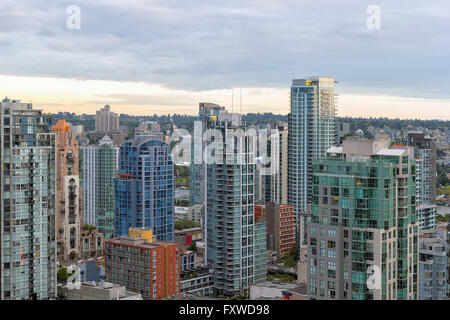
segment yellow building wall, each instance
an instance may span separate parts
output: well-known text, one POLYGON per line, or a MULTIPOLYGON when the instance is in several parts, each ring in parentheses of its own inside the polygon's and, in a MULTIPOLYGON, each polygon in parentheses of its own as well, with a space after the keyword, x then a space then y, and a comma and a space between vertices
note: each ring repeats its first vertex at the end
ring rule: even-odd
POLYGON ((129 237, 140 238, 146 239, 147 241, 147 242, 151 243, 153 239, 152 229, 133 228, 129 228, 129 237))

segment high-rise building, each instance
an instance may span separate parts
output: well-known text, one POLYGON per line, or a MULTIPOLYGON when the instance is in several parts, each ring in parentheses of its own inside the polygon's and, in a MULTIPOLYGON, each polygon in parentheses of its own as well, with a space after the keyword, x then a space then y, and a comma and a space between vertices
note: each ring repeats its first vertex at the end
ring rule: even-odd
POLYGON ((418 196, 417 203, 418 205, 427 204, 435 204, 436 198, 436 146, 434 140, 430 137, 421 132, 408 132, 407 141, 407 145, 414 147, 414 157, 421 160, 420 173, 421 180, 418 182, 421 189, 416 191, 418 196))
POLYGON ((436 226, 437 208, 435 204, 436 198, 436 145, 433 139, 421 132, 408 132, 406 137, 399 138, 399 141, 408 145, 409 146, 393 145, 396 147, 410 147, 416 161, 416 211, 417 209, 420 225, 420 229, 432 229, 436 226))
POLYGON ((421 300, 447 300, 447 280, 448 274, 447 265, 448 259, 447 254, 448 250, 447 243, 447 226, 444 225, 434 229, 420 230, 419 245, 419 252, 420 256, 419 265, 419 277, 420 281, 419 298, 421 300))
POLYGON ((56 148, 57 164, 56 169, 57 183, 56 220, 57 226, 57 253, 59 261, 73 260, 78 258, 80 250, 80 235, 82 219, 82 193, 80 189, 79 164, 79 151, 78 142, 70 127, 64 120, 59 119, 52 130, 56 133, 56 148))
POLYGON ((110 111, 110 107, 109 105, 105 105, 105 107, 99 110, 98 109, 96 113, 95 124, 95 131, 105 132, 118 131, 119 129, 119 115, 116 113, 110 111))
MULTIPOLYGON (((311 201, 311 185, 312 159, 315 157, 324 156, 327 150, 334 145, 335 139, 335 82, 334 78, 328 77, 315 77, 308 79, 294 79, 292 83, 290 96, 291 102, 291 106, 289 115, 288 152, 288 199, 287 203, 295 205, 296 220, 300 220, 301 212, 306 212, 311 201)), ((304 234, 301 230, 299 234, 304 234)), ((300 241, 303 241, 302 236, 300 241)))
POLYGON ((278 126, 279 136, 279 149, 278 168, 275 181, 276 189, 274 200, 275 203, 280 204, 288 204, 288 141, 288 128, 287 124, 278 126))
POLYGON ((255 217, 264 216, 267 226, 267 249, 278 252, 279 257, 290 253, 295 246, 295 230, 294 205, 281 205, 273 203, 269 203, 265 204, 255 204, 255 217))
POLYGON ((342 145, 343 141, 345 138, 345 137, 350 135, 350 123, 338 122, 336 122, 336 139, 335 144, 338 146, 342 145))
POLYGON ((174 166, 169 146, 165 142, 153 140, 135 139, 126 141, 120 146, 118 178, 115 178, 114 186, 115 214, 115 237, 127 235, 129 227, 138 227, 151 228, 157 240, 172 242, 174 238, 174 191, 175 187, 174 166))
POLYGON ((219 113, 213 114, 209 113, 205 120, 206 129, 214 129, 221 133, 224 145, 217 136, 212 144, 207 146, 211 153, 208 157, 204 177, 206 185, 205 196, 206 203, 205 218, 206 229, 205 238, 206 245, 205 256, 207 267, 214 271, 214 287, 217 292, 227 295, 234 295, 247 291, 251 284, 264 279, 266 275, 266 256, 265 221, 256 221, 254 214, 254 195, 255 183, 254 179, 255 163, 255 148, 252 137, 246 135, 247 129, 241 123, 239 114, 229 113, 222 109, 219 113), (232 135, 235 133, 234 129, 239 129, 243 135, 239 137, 232 135), (264 259, 260 256, 264 251, 264 259), (209 156, 215 158, 214 162, 209 156))
POLYGON ((202 150, 204 150, 205 143, 202 141, 204 132, 207 128, 207 123, 211 117, 216 119, 219 114, 226 113, 225 107, 213 103, 201 102, 199 104, 198 124, 194 128, 194 139, 192 139, 191 148, 190 180, 190 207, 199 204, 204 205, 205 186, 204 182, 205 168, 202 150))
POLYGON ((81 148, 82 178, 83 202, 83 223, 89 224, 97 227, 98 231, 104 235, 106 240, 114 236, 114 221, 115 217, 114 194, 114 181, 117 171, 117 161, 119 148, 114 146, 112 141, 107 135, 100 140, 99 145, 93 146, 85 146, 81 148))
POLYGON ((55 134, 51 132, 51 118, 40 110, 33 109, 31 104, 5 98, 0 104, 0 155, 1 159, 0 182, 0 294, 1 300, 48 299, 56 297, 56 223, 55 219, 56 183, 56 139, 55 134))
POLYGON ((313 162, 312 191, 312 217, 307 226, 308 260, 308 295, 310 299, 387 300, 411 300, 418 299, 418 224, 415 206, 415 162, 406 149, 391 149, 387 140, 374 141, 366 140, 344 140, 342 147, 333 147, 329 149, 326 156, 316 158, 313 162))
MULTIPOLYGON (((256 201, 263 203, 267 203, 271 202, 279 204, 286 204, 288 201, 288 133, 287 124, 280 124, 272 133, 272 129, 269 125, 267 129, 266 146, 266 154, 262 155, 262 150, 258 150, 257 161, 257 171, 255 177, 256 179, 257 191, 256 201), (274 134, 278 135, 275 138, 274 134)), ((260 129, 256 128, 258 133, 260 129)))
POLYGON ((117 284, 124 285, 127 289, 141 294, 144 300, 160 300, 171 296, 180 293, 180 245, 161 241, 151 241, 147 238, 141 238, 135 234, 112 239, 105 241, 105 280, 117 284))
POLYGON ((437 206, 435 205, 423 204, 424 205, 416 206, 416 210, 418 215, 419 227, 420 230, 433 229, 435 229, 437 224, 437 206))

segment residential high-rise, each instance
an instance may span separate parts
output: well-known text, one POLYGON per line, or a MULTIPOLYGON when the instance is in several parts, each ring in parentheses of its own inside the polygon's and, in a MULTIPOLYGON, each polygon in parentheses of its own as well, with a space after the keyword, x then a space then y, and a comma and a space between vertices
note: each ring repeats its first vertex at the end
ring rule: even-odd
POLYGON ((98 231, 104 235, 106 240, 114 236, 114 221, 115 217, 114 194, 114 179, 118 170, 116 169, 119 147, 114 147, 113 142, 107 135, 100 140, 99 145, 93 146, 85 146, 81 148, 82 178, 83 202, 83 223, 89 224, 97 227, 98 231))
MULTIPOLYGON (((262 203, 267 203, 271 202, 279 204, 284 204, 288 203, 288 130, 286 124, 277 125, 275 130, 271 131, 272 129, 268 126, 267 131, 266 154, 262 155, 262 150, 258 150, 256 182, 258 192, 256 200, 262 203)), ((259 132, 260 128, 256 128, 256 131, 259 132)))
POLYGON ((448 260, 447 253, 448 249, 447 245, 447 228, 446 224, 434 229, 420 230, 419 245, 419 255, 420 253, 419 268, 420 271, 419 276, 420 281, 419 298, 421 300, 447 300, 447 279, 448 275, 447 264, 448 260))
MULTIPOLYGON (((294 79, 292 83, 290 96, 291 102, 288 125, 289 129, 288 138, 288 199, 287 203, 295 205, 296 220, 300 220, 301 212, 306 212, 311 201, 311 185, 312 159, 315 157, 324 156, 329 148, 334 145, 335 139, 335 82, 334 78, 328 77, 313 77, 309 79, 294 79)), ((301 230, 299 234, 304 234, 301 230)))
POLYGON ((288 145, 288 128, 287 124, 278 126, 279 136, 279 150, 278 169, 275 182, 277 187, 274 199, 274 202, 278 204, 285 204, 289 203, 288 200, 288 145))
POLYGON ((217 292, 227 295, 234 295, 247 291, 251 284, 264 279, 266 275, 265 221, 256 221, 254 214, 254 195, 255 183, 254 179, 255 163, 255 148, 252 137, 247 135, 248 131, 241 123, 239 114, 233 114, 222 110, 217 114, 209 114, 206 120, 206 129, 214 129, 221 133, 222 141, 217 135, 212 144, 208 144, 208 161, 205 165, 206 201, 205 219, 206 229, 205 237, 206 247, 205 254, 207 267, 214 271, 214 287, 217 292), (241 137, 233 136, 235 129, 240 129, 241 137))
POLYGON ((172 242, 174 238, 174 191, 175 187, 174 166, 169 146, 165 142, 153 140, 135 139, 126 141, 120 146, 118 178, 115 178, 114 186, 115 212, 115 237, 127 235, 129 227, 138 227, 151 228, 157 240, 172 242))
POLYGON ((312 213, 311 220, 307 225, 308 261, 308 295, 310 299, 395 300, 411 300, 418 299, 418 224, 415 206, 415 163, 407 149, 390 149, 388 140, 373 141, 367 140, 344 140, 343 147, 333 147, 329 149, 326 156, 316 158, 313 162, 312 193, 312 213))
POLYGON ((266 204, 255 204, 255 216, 266 216, 265 220, 267 225, 267 240, 268 244, 267 246, 269 250, 277 251, 279 256, 289 254, 295 246, 295 230, 294 207, 293 205, 281 205, 273 203, 268 203, 266 204))
POLYGON ((204 178, 205 170, 202 151, 204 148, 203 135, 207 127, 207 123, 211 117, 216 117, 220 114, 226 112, 224 107, 213 103, 203 102, 199 103, 198 125, 194 129, 194 139, 192 139, 191 150, 190 179, 190 207, 199 204, 204 206, 204 199, 205 189, 204 178), (198 137, 195 139, 196 134, 198 137))
POLYGON ((55 219, 56 183, 56 139, 55 134, 51 132, 51 118, 40 110, 33 109, 31 104, 5 98, 0 104, 0 154, 1 160, 0 185, 0 299, 4 300, 48 299, 56 297, 56 223, 55 219))
POLYGON ((416 160, 416 210, 417 210, 420 223, 420 229, 432 229, 436 226, 437 208, 435 204, 436 200, 436 145, 433 138, 430 137, 421 132, 408 132, 407 136, 398 139, 399 141, 408 145, 409 146, 393 145, 396 147, 407 147, 413 149, 411 150, 416 160))
POLYGON ((105 280, 117 284, 124 285, 128 290, 140 293, 145 300, 159 300, 180 293, 180 245, 161 241, 151 241, 147 238, 142 238, 135 235, 131 235, 112 239, 105 241, 105 280))
POLYGON ((95 131, 106 132, 108 133, 114 131, 118 131, 119 129, 119 115, 116 113, 110 111, 110 107, 109 105, 105 105, 105 107, 101 109, 96 111, 95 126, 95 131))
POLYGON ((436 146, 434 140, 430 137, 421 132, 408 132, 407 141, 407 145, 414 147, 414 157, 422 160, 421 171, 421 190, 416 191, 421 195, 418 201, 418 205, 427 204, 435 204, 436 198, 436 146))
POLYGON ((57 229, 57 255, 59 261, 74 260, 79 257, 80 247, 80 235, 82 219, 82 193, 80 189, 79 164, 79 151, 78 142, 70 127, 63 119, 58 120, 53 129, 56 134, 56 149, 57 163, 56 167, 57 183, 56 219, 57 229))

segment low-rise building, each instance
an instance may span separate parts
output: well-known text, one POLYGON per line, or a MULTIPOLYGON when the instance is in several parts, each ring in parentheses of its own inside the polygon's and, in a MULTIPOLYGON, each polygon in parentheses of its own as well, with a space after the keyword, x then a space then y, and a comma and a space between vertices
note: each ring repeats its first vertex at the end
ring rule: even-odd
POLYGON ((147 239, 128 236, 123 236, 118 238, 107 240, 105 243, 106 262, 105 269, 105 280, 125 286, 129 290, 142 294, 144 300, 157 300, 169 297, 180 292, 180 244, 158 241, 149 242, 147 239))
POLYGON ((67 300, 143 300, 141 294, 129 291, 126 290, 125 286, 104 282, 85 282, 80 285, 80 287, 78 288, 67 289, 67 300))
POLYGON ((96 257, 100 257, 104 255, 104 238, 103 234, 98 231, 94 226, 88 226, 84 225, 81 232, 80 256, 83 259, 87 259, 96 257))
POLYGON ((280 300, 285 298, 286 294, 289 296, 289 300, 307 300, 307 288, 306 284, 302 284, 282 282, 279 279, 275 279, 271 281, 266 281, 254 284, 250 287, 250 300, 265 299, 271 299, 280 300))
POLYGON ((205 296, 209 295, 213 293, 213 274, 207 269, 202 269, 198 268, 193 270, 182 272, 181 277, 180 292, 184 294, 187 293, 193 294, 197 296, 205 296))
POLYGON ((197 253, 194 251, 183 251, 180 256, 180 271, 184 271, 191 270, 195 269, 197 266, 197 253))
POLYGON ((203 240, 203 231, 201 227, 195 227, 197 228, 192 228, 181 230, 176 230, 175 233, 175 242, 180 244, 183 249, 187 248, 191 243, 203 240))

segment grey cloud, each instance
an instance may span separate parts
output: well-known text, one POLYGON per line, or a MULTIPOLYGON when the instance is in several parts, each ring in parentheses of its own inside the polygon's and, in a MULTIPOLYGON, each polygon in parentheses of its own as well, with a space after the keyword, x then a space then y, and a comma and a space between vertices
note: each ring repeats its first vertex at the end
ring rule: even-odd
POLYGON ((371 31, 366 28, 366 8, 374 2, 365 0, 278 1, 260 0, 247 1, 185 0, 146 1, 142 0, 56 1, 3 0, 0 4, 0 60, 0 74, 66 77, 89 79, 140 81, 163 84, 168 87, 191 90, 204 90, 237 87, 288 87, 292 76, 331 75, 340 80, 339 89, 349 93, 380 93, 428 98, 448 98, 450 91, 447 84, 450 80, 449 49, 450 12, 446 0, 424 1, 412 0, 396 1, 376 0, 382 11, 382 30, 371 31), (82 12, 82 29, 76 32, 65 29, 66 7, 71 4, 80 5, 82 12))

